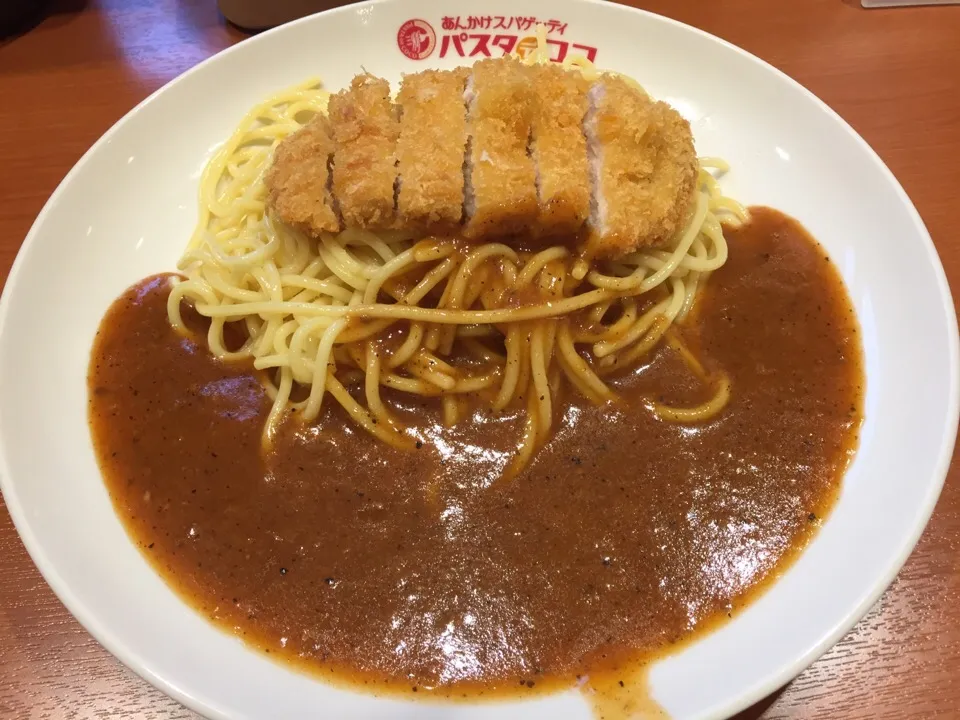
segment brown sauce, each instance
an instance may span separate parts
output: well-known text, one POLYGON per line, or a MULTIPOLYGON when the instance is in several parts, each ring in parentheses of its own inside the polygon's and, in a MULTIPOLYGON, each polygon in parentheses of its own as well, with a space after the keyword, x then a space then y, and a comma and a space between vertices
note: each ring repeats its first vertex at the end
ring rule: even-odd
POLYGON ((598 713, 608 717, 645 704, 636 669, 723 620, 743 606, 801 550, 832 506, 855 445, 862 415, 863 373, 858 329, 843 283, 821 247, 794 221, 772 210, 755 207, 750 225, 727 232, 731 258, 711 279, 682 335, 711 368, 729 374, 733 398, 721 415, 704 425, 688 427, 657 421, 644 404, 648 398, 683 406, 711 396, 670 347, 659 348, 641 368, 616 380, 621 406, 597 408, 567 392, 560 402, 557 434, 518 478, 496 481, 519 432, 520 415, 477 412, 453 429, 442 428, 434 405, 405 400, 404 414, 423 437, 422 449, 408 453, 388 448, 351 424, 332 400, 316 427, 283 426, 275 453, 261 457, 260 433, 269 405, 256 375, 247 365, 225 365, 210 359, 202 340, 180 338, 166 323, 167 278, 146 279, 117 301, 102 321, 89 372, 91 429, 104 477, 119 516, 149 561, 192 606, 257 648, 324 677, 376 692, 409 693, 438 698, 504 697, 588 684, 598 713))

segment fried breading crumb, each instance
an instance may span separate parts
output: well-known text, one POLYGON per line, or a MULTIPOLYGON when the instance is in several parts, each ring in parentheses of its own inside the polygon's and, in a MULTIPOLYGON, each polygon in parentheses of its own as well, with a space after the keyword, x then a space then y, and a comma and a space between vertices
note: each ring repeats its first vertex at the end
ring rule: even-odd
POLYGON ((397 148, 399 181, 398 212, 403 226, 424 229, 453 231, 460 222, 463 214, 464 190, 463 164, 466 140, 466 112, 463 95, 468 69, 461 68, 451 71, 426 71, 404 76, 398 98, 401 109, 400 135, 397 148))
POLYGON ((567 71, 556 64, 531 67, 532 81, 536 87, 537 105, 532 124, 532 155, 536 165, 540 211, 537 232, 543 235, 572 235, 578 232, 587 218, 590 207, 590 189, 586 145, 582 125, 588 107, 587 94, 588 83, 580 74, 567 71))
POLYGON ((340 231, 340 224, 329 193, 329 161, 334 148, 327 117, 320 115, 278 145, 273 162, 264 179, 268 192, 268 203, 284 222, 311 234, 340 231))
POLYGON ((390 227, 394 221, 396 166, 396 146, 399 133, 397 110, 391 100, 389 82, 365 73, 354 78, 350 88, 331 96, 329 104, 329 115, 335 146, 333 160, 333 190, 345 225, 373 229, 390 227))
POLYGON ((699 170, 690 125, 678 112, 665 103, 653 100, 641 90, 618 76, 604 76, 591 93, 594 110, 592 137, 587 141, 598 145, 590 153, 595 156, 595 210, 587 249, 594 257, 617 257, 642 247, 659 244, 669 240, 684 226, 693 204, 699 170))
POLYGON ((495 60, 483 60, 474 65, 469 96, 468 129, 470 136, 470 151, 467 165, 473 208, 469 208, 465 234, 469 237, 505 236, 527 230, 535 223, 539 214, 534 164, 528 153, 528 144, 536 99, 528 68, 512 57, 495 60))

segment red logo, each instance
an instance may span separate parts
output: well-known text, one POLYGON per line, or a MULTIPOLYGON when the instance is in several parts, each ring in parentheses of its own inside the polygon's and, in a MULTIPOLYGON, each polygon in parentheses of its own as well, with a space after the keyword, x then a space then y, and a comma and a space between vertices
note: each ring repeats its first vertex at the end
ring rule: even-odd
POLYGON ((397 41, 399 48, 404 55, 410 59, 419 60, 427 58, 433 51, 436 45, 436 35, 432 26, 424 20, 418 19, 411 19, 402 24, 397 34, 397 41))

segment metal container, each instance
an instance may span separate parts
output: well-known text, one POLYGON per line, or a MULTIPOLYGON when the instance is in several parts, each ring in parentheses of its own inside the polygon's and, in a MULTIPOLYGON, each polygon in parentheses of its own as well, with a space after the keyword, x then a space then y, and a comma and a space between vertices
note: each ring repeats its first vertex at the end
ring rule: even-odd
POLYGON ((226 19, 239 27, 250 30, 260 30, 279 25, 304 16, 332 8, 350 4, 349 2, 332 0, 218 0, 219 9, 226 19))

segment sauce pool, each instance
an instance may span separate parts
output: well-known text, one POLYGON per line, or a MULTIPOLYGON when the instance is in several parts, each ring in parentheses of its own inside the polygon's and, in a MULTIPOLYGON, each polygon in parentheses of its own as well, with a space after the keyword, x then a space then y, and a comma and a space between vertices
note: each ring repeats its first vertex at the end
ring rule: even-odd
POLYGON ((700 426, 659 422, 647 407, 650 400, 681 406, 696 405, 711 395, 672 348, 663 345, 639 368, 612 382, 624 403, 598 408, 568 390, 560 396, 556 434, 517 478, 498 480, 523 425, 520 413, 475 411, 454 428, 443 428, 436 406, 400 398, 401 412, 424 441, 414 453, 389 448, 355 427, 332 401, 316 426, 282 425, 273 453, 262 456, 259 438, 270 404, 250 364, 224 364, 208 356, 199 319, 192 339, 177 335, 166 322, 167 276, 149 278, 126 292, 107 312, 95 341, 89 375, 91 428, 99 462, 118 515, 151 564, 192 607, 267 654, 328 679, 372 692, 450 699, 522 696, 580 686, 587 688, 598 715, 610 718, 643 708, 653 713, 640 668, 720 623, 750 602, 801 551, 834 504, 844 470, 855 452, 861 420, 864 376, 857 322, 841 279, 824 251, 795 221, 771 209, 754 207, 750 224, 726 231, 731 257, 708 281, 693 315, 679 331, 710 372, 725 371, 732 383, 731 401, 721 414, 700 426))

